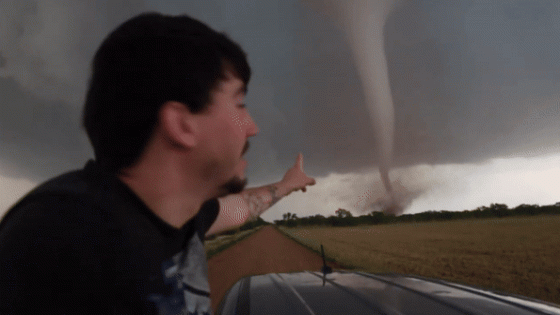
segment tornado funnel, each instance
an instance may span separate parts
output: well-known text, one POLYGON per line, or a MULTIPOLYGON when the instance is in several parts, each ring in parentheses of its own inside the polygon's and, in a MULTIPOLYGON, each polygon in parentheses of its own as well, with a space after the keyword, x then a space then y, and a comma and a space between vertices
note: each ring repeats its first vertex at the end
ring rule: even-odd
MULTIPOLYGON (((343 30, 350 46, 362 86, 365 99, 375 133, 375 138, 378 150, 378 164, 384 186, 391 200, 395 203, 389 175, 389 169, 391 165, 393 146, 394 122, 394 111, 384 47, 384 25, 389 14, 395 5, 396 1, 384 0, 310 0, 315 5, 319 5, 335 19, 343 30)), ((392 205, 390 209, 399 208, 392 205)))

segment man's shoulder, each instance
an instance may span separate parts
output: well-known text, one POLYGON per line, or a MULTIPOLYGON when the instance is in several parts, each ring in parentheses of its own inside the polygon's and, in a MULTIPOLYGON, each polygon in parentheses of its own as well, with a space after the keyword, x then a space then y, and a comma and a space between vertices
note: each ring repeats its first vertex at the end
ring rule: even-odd
POLYGON ((19 226, 30 225, 38 225, 45 226, 49 225, 56 226, 70 223, 74 220, 87 220, 87 216, 98 211, 101 207, 104 191, 101 184, 99 184, 100 180, 90 175, 85 167, 84 169, 66 173, 51 179, 41 184, 32 190, 10 208, 0 223, 0 233, 8 226, 15 224, 19 226))
MULTIPOLYGON (((25 261, 36 262, 41 259, 53 259, 52 266, 59 264, 65 265, 57 255, 67 255, 71 261, 73 257, 81 261, 85 257, 90 257, 84 261, 108 255, 108 251, 114 247, 114 243, 119 241, 119 228, 110 211, 102 205, 101 196, 91 190, 101 189, 85 174, 83 170, 67 173, 47 181, 33 190, 11 208, 0 223, 0 254, 5 255, 10 261, 25 261)), ((5 259, 0 259, 0 265, 6 263, 5 259)))
POLYGON ((22 200, 24 202, 28 202, 35 199, 51 198, 54 196, 63 196, 78 198, 78 197, 85 198, 91 196, 100 191, 103 182, 107 182, 107 178, 103 178, 103 176, 107 177, 107 175, 103 174, 93 162, 89 161, 83 169, 68 172, 53 178, 41 184, 27 194, 22 200))
POLYGON ((52 309, 69 307, 78 301, 85 303, 89 301, 100 301, 98 288, 104 288, 106 281, 104 270, 105 266, 109 266, 109 260, 117 249, 107 215, 92 195, 92 181, 83 170, 66 173, 40 185, 29 193, 11 208, 0 224, 0 282, 8 284, 0 289, 0 314, 4 307, 38 308, 52 307, 52 309), (64 304, 58 305, 62 296, 74 297, 64 304), (88 299, 84 298, 80 291, 92 293, 88 299))

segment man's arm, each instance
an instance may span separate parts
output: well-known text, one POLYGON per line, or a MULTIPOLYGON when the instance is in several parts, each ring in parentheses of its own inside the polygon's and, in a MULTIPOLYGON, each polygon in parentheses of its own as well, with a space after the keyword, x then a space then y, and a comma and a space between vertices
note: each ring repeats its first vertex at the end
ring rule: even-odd
POLYGON ((285 174, 281 181, 268 185, 255 188, 246 189, 240 193, 219 198, 220 210, 217 218, 206 234, 209 235, 237 227, 250 220, 255 219, 279 200, 294 191, 301 190, 306 192, 306 186, 315 184, 315 180, 307 176, 303 170, 303 157, 300 152, 295 163, 285 174))

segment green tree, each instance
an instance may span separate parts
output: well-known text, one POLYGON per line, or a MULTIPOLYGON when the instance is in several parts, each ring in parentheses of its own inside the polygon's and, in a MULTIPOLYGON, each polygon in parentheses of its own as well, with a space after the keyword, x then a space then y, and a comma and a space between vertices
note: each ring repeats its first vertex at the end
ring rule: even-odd
POLYGON ((338 218, 349 218, 353 217, 352 213, 350 211, 340 208, 334 212, 338 218))

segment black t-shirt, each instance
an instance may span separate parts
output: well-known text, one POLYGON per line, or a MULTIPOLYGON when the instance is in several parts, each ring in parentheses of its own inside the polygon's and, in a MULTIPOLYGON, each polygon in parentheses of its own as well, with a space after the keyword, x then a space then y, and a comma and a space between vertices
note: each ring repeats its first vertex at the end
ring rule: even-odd
POLYGON ((6 215, 0 224, 0 314, 6 313, 153 314, 203 314, 211 312, 210 305, 206 257, 202 242, 205 234, 217 217, 220 208, 216 199, 206 202, 196 216, 179 229, 172 227, 151 212, 135 194, 115 176, 104 172, 91 160, 84 169, 62 175, 39 186, 17 203, 6 215))

